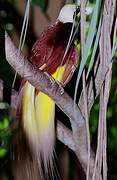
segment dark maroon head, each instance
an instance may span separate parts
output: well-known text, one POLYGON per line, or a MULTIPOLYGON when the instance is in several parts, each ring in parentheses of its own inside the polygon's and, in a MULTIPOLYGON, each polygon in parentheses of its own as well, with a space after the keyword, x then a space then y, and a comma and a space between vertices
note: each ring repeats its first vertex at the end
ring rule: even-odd
MULTIPOLYGON (((62 65, 67 64, 66 68, 67 68, 67 76, 69 72, 71 66, 71 71, 74 69, 73 66, 76 67, 79 53, 78 52, 74 44, 74 40, 71 44, 69 50, 68 49, 66 56, 65 53, 66 49, 69 39, 71 32, 72 27, 72 23, 65 23, 67 17, 65 13, 63 19, 63 13, 66 11, 61 10, 57 21, 46 29, 41 35, 40 37, 35 43, 32 48, 29 58, 32 63, 50 74, 53 74, 60 65, 62 65), (64 22, 64 23, 60 21, 61 20, 65 21, 64 22)), ((71 5, 67 5, 67 10, 72 7, 71 15, 73 14, 75 10, 75 6, 71 5)), ((69 15, 69 21, 73 21, 73 17, 70 17, 69 15)), ((62 8, 66 8, 66 6, 62 8)))
MULTIPOLYGON (((67 45, 70 36, 72 25, 72 23, 66 23, 64 24, 59 21, 56 22, 56 23, 48 27, 48 29, 43 32, 40 37, 33 46, 29 57, 30 61, 34 64, 40 68, 43 64, 46 64, 44 71, 46 71, 51 74, 53 74, 56 70, 59 65, 61 65, 61 63, 63 59, 67 45)), ((65 64, 68 59, 69 56, 69 60, 71 55, 71 59, 74 53, 74 47, 75 49, 74 42, 73 42, 67 53, 66 57, 65 57, 62 65, 65 64)), ((72 62, 75 63, 77 62, 72 62)), ((76 53, 76 50, 75 51, 76 53)))

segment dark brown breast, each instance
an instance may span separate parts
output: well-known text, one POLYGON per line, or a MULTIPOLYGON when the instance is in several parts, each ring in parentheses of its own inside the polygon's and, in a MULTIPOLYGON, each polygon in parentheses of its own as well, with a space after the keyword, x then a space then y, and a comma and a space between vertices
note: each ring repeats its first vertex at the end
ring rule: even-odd
MULTIPOLYGON (((66 48, 69 38, 71 32, 72 24, 70 23, 66 23, 64 24, 59 21, 56 21, 56 23, 50 26, 42 33, 40 37, 33 46, 29 57, 30 61, 34 64, 40 68, 43 64, 47 64, 46 65, 43 70, 49 73, 49 74, 53 74, 56 71, 57 67, 61 65, 66 48)), ((68 60, 69 59, 72 63, 76 65, 77 57, 77 55, 74 56, 74 53, 78 54, 77 53, 75 49, 74 42, 73 42, 64 60, 62 65, 66 63, 68 60)))

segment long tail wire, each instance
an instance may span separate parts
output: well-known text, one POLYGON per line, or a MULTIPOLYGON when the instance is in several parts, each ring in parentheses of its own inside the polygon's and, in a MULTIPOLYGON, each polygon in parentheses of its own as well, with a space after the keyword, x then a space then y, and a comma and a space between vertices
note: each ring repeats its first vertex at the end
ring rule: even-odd
MULTIPOLYGON (((75 12, 75 15, 73 19, 73 22, 71 30, 69 39, 68 40, 67 46, 66 47, 65 52, 62 59, 61 63, 58 69, 58 71, 56 77, 57 79, 60 71, 60 67, 63 66, 63 63, 66 56, 73 41, 78 29, 80 23, 78 22, 76 27, 75 26, 76 21, 75 20, 77 14, 75 12), (74 28, 77 28, 75 30, 75 31, 74 33, 74 28)), ((77 4, 76 7, 77 9, 77 4)), ((69 59, 68 58, 68 60, 69 60, 69 59)), ((67 61, 67 63, 68 63, 68 62, 67 61)), ((65 70, 64 71, 65 73, 65 70)), ((64 74, 64 73, 63 72, 63 74, 64 74)))
MULTIPOLYGON (((28 26, 29 18, 30 4, 31 0, 28 0, 26 5, 26 9, 25 11, 23 23, 21 33, 20 40, 18 48, 18 52, 17 59, 18 60, 20 53, 22 50, 23 49, 26 37, 26 34, 28 26)), ((65 58, 70 47, 72 42, 73 42, 75 36, 79 25, 79 23, 77 24, 76 29, 74 33, 73 35, 73 33, 75 26, 75 17, 74 15, 73 23, 70 35, 65 51, 63 58, 59 67, 59 69, 57 75, 58 76, 60 68, 61 65, 62 67, 65 58)), ((12 85, 12 89, 13 89, 16 81, 17 76, 17 72, 16 72, 14 77, 12 85)), ((55 171, 54 173, 56 174, 55 171)), ((58 175, 58 172, 57 173, 58 175)), ((42 174, 41 175, 42 177, 42 174)), ((60 180, 60 177, 59 178, 60 180)))
MULTIPOLYGON (((25 11, 23 23, 21 33, 19 45, 18 49, 18 53, 16 61, 18 61, 20 53, 22 50, 23 49, 26 37, 26 34, 28 26, 29 18, 30 4, 31 0, 28 0, 26 6, 26 10, 25 11)), ((13 89, 16 81, 17 76, 17 72, 16 70, 12 85, 12 89, 13 89)))

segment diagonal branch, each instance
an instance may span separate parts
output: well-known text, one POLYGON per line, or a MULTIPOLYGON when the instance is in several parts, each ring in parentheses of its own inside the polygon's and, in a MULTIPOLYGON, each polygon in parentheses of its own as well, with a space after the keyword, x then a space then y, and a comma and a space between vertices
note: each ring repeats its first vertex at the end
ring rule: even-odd
MULTIPOLYGON (((49 77, 44 73, 36 67, 31 64, 21 53, 19 56, 19 58, 17 62, 16 62, 18 51, 11 40, 7 34, 6 33, 5 42, 6 58, 9 63, 19 74, 20 75, 31 83, 36 88, 40 90, 51 97, 59 107, 70 119, 71 124, 73 132, 73 138, 75 145, 75 152, 85 172, 86 172, 87 162, 87 141, 86 128, 85 121, 77 105, 74 106, 74 102, 73 101, 63 89, 61 90, 60 86, 56 82, 52 83, 52 78, 49 77)), ((94 167, 94 157, 92 152, 90 162, 90 175, 92 175, 94 167)))
POLYGON ((58 120, 57 123, 57 137, 61 142, 67 146, 72 150, 75 152, 75 143, 73 137, 72 131, 69 129, 62 123, 58 120))
MULTIPOLYGON (((57 121, 57 137, 59 141, 60 141, 67 146, 72 150, 75 151, 75 145, 73 137, 72 131, 66 127, 63 123, 58 120, 57 121)), ((13 117, 13 120, 15 116, 16 115, 12 114, 12 110, 14 114, 14 111, 17 107, 16 108, 17 104, 17 100, 18 92, 13 89, 12 92, 11 97, 10 114, 11 120, 13 117)), ((18 130, 19 126, 18 128, 18 122, 17 120, 13 121, 15 120, 11 121, 10 128, 13 133, 15 131, 18 130)), ((3 82, 0 78, 0 101, 4 100, 3 99, 3 82)))
POLYGON ((68 95, 68 94, 64 92, 63 88, 57 83, 49 76, 45 73, 44 73, 39 69, 35 66, 30 63, 21 53, 19 56, 19 61, 16 61, 16 58, 18 54, 18 49, 16 48, 11 40, 8 35, 6 35, 5 44, 6 54, 6 58, 9 63, 19 74, 22 77, 26 80, 30 82, 35 88, 43 92, 52 98, 63 112, 74 122, 79 125, 84 123, 84 120, 82 115, 77 105, 75 106, 76 110, 76 117, 74 116, 73 101, 68 95))

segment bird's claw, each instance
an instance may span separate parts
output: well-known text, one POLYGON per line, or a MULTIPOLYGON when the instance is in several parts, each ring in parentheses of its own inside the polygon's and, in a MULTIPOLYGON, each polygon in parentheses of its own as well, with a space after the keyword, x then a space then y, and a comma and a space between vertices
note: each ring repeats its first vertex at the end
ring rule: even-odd
POLYGON ((46 72, 43 73, 46 74, 50 81, 52 86, 54 85, 55 81, 55 79, 50 76, 52 75, 50 75, 46 72))
POLYGON ((58 84, 61 96, 64 92, 64 89, 62 85, 63 84, 53 78, 46 72, 43 72, 46 74, 50 81, 52 86, 52 88, 56 81, 57 85, 58 84))
POLYGON ((64 92, 64 89, 62 85, 62 83, 58 82, 60 81, 55 80, 59 87, 60 92, 61 96, 64 92))

